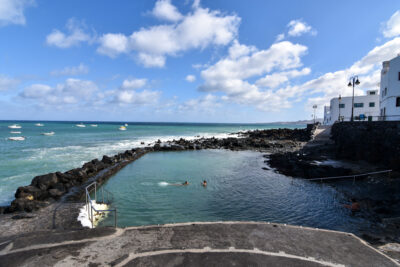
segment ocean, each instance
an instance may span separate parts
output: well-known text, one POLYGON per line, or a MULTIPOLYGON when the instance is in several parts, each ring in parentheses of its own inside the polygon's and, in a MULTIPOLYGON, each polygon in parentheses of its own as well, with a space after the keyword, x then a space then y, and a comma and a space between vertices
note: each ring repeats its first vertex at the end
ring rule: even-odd
POLYGON ((14 199, 14 193, 18 187, 30 184, 32 178, 38 175, 59 171, 63 172, 73 168, 79 167, 84 163, 95 158, 100 158, 104 155, 112 155, 136 147, 147 145, 160 139, 162 141, 177 139, 181 137, 188 138, 203 137, 227 137, 230 133, 258 129, 289 128, 304 128, 306 124, 279 124, 275 123, 259 124, 226 124, 192 123, 147 123, 113 122, 79 122, 21 121, 0 121, 0 206, 7 205, 14 199), (19 136, 25 137, 25 141, 12 141, 7 138, 19 136), (13 124, 21 125, 21 129, 11 129, 7 127, 13 124), (120 131, 119 126, 129 123, 125 131, 120 131), (52 136, 41 135, 50 132, 55 132, 52 136), (84 123, 87 127, 76 127, 80 123, 84 123), (37 122, 44 126, 36 126, 37 122), (91 127, 94 123, 98 127, 91 127))

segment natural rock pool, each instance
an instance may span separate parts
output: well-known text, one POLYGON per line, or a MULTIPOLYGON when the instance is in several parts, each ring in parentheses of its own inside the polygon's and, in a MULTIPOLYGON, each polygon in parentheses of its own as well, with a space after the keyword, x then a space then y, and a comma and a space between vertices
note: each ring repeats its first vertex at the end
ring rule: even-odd
MULTIPOLYGON (((224 150, 204 150, 200 151, 166 152, 149 153, 127 166, 108 180, 104 187, 115 195, 113 204, 118 210, 118 227, 198 221, 243 221, 266 221, 338 230, 356 233, 366 230, 370 231, 378 225, 361 213, 353 214, 343 206, 351 196, 342 194, 343 190, 339 190, 332 186, 284 176, 261 168, 266 166, 261 153, 248 151, 237 152, 224 150), (182 183, 187 180, 190 184, 186 186, 168 185, 182 183), (205 189, 201 184, 202 180, 207 180, 208 185, 205 189)), ((350 193, 358 187, 351 182, 339 184, 350 193)), ((99 225, 112 225, 115 219, 111 216, 102 221, 99 225)))

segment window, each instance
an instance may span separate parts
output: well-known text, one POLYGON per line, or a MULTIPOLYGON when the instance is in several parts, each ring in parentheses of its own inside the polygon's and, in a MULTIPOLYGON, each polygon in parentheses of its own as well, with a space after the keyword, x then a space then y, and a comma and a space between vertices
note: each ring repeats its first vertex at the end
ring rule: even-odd
POLYGON ((339 104, 339 108, 345 108, 345 104, 339 104))
POLYGON ((387 86, 384 91, 384 94, 386 97, 387 93, 387 86))
POLYGON ((363 103, 354 103, 354 108, 362 108, 364 106, 363 103))
POLYGON ((377 93, 374 91, 370 91, 370 95, 375 95, 377 93))
POLYGON ((398 79, 400 82, 400 72, 398 72, 398 79))
POLYGON ((399 107, 400 105, 400 97, 397 97, 396 100, 396 107, 399 107))
POLYGON ((369 102, 369 107, 375 107, 375 102, 369 102))

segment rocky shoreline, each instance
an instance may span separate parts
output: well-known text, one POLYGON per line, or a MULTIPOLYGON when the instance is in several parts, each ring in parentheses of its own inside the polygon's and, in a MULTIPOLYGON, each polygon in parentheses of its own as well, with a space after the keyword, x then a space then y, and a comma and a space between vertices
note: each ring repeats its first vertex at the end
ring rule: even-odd
POLYGON ((231 137, 219 139, 215 138, 200 138, 192 140, 181 139, 164 142, 158 141, 154 144, 149 144, 143 148, 134 148, 110 157, 105 155, 100 159, 94 159, 82 165, 82 167, 63 172, 50 173, 34 177, 30 185, 19 187, 15 194, 15 198, 8 207, 0 207, 0 213, 31 212, 47 206, 56 202, 63 202, 83 200, 85 186, 94 181, 101 184, 125 166, 149 152, 162 151, 178 151, 189 150, 212 149, 249 150, 254 150, 271 153, 295 151, 304 145, 312 136, 315 130, 315 125, 309 125, 304 129, 281 129, 259 130, 235 133, 239 137, 231 137))

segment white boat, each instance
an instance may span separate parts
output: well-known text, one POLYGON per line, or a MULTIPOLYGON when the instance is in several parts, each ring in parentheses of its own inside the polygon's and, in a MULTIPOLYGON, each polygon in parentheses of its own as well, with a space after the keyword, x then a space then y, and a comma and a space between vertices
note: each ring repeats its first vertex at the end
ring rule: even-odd
POLYGON ((36 122, 35 126, 41 127, 45 125, 41 123, 37 123, 36 122))
POLYGON ((125 123, 124 126, 127 127, 128 125, 129 124, 125 123))
POLYGON ((18 129, 22 128, 20 125, 14 124, 13 125, 9 125, 8 128, 13 129, 18 129))
POLYGON ((21 134, 21 131, 10 131, 11 134, 21 134))
POLYGON ((76 124, 76 126, 82 128, 86 127, 87 126, 82 123, 78 124, 76 124))
POLYGON ((9 137, 8 140, 15 141, 24 141, 25 139, 25 137, 21 136, 17 136, 19 137, 9 137))
POLYGON ((53 132, 48 132, 40 133, 43 135, 47 136, 51 136, 55 134, 55 132, 51 131, 53 132))
POLYGON ((91 124, 91 127, 97 127, 99 125, 95 124, 91 124))
POLYGON ((128 129, 124 126, 121 126, 120 125, 119 130, 124 131, 128 129))

